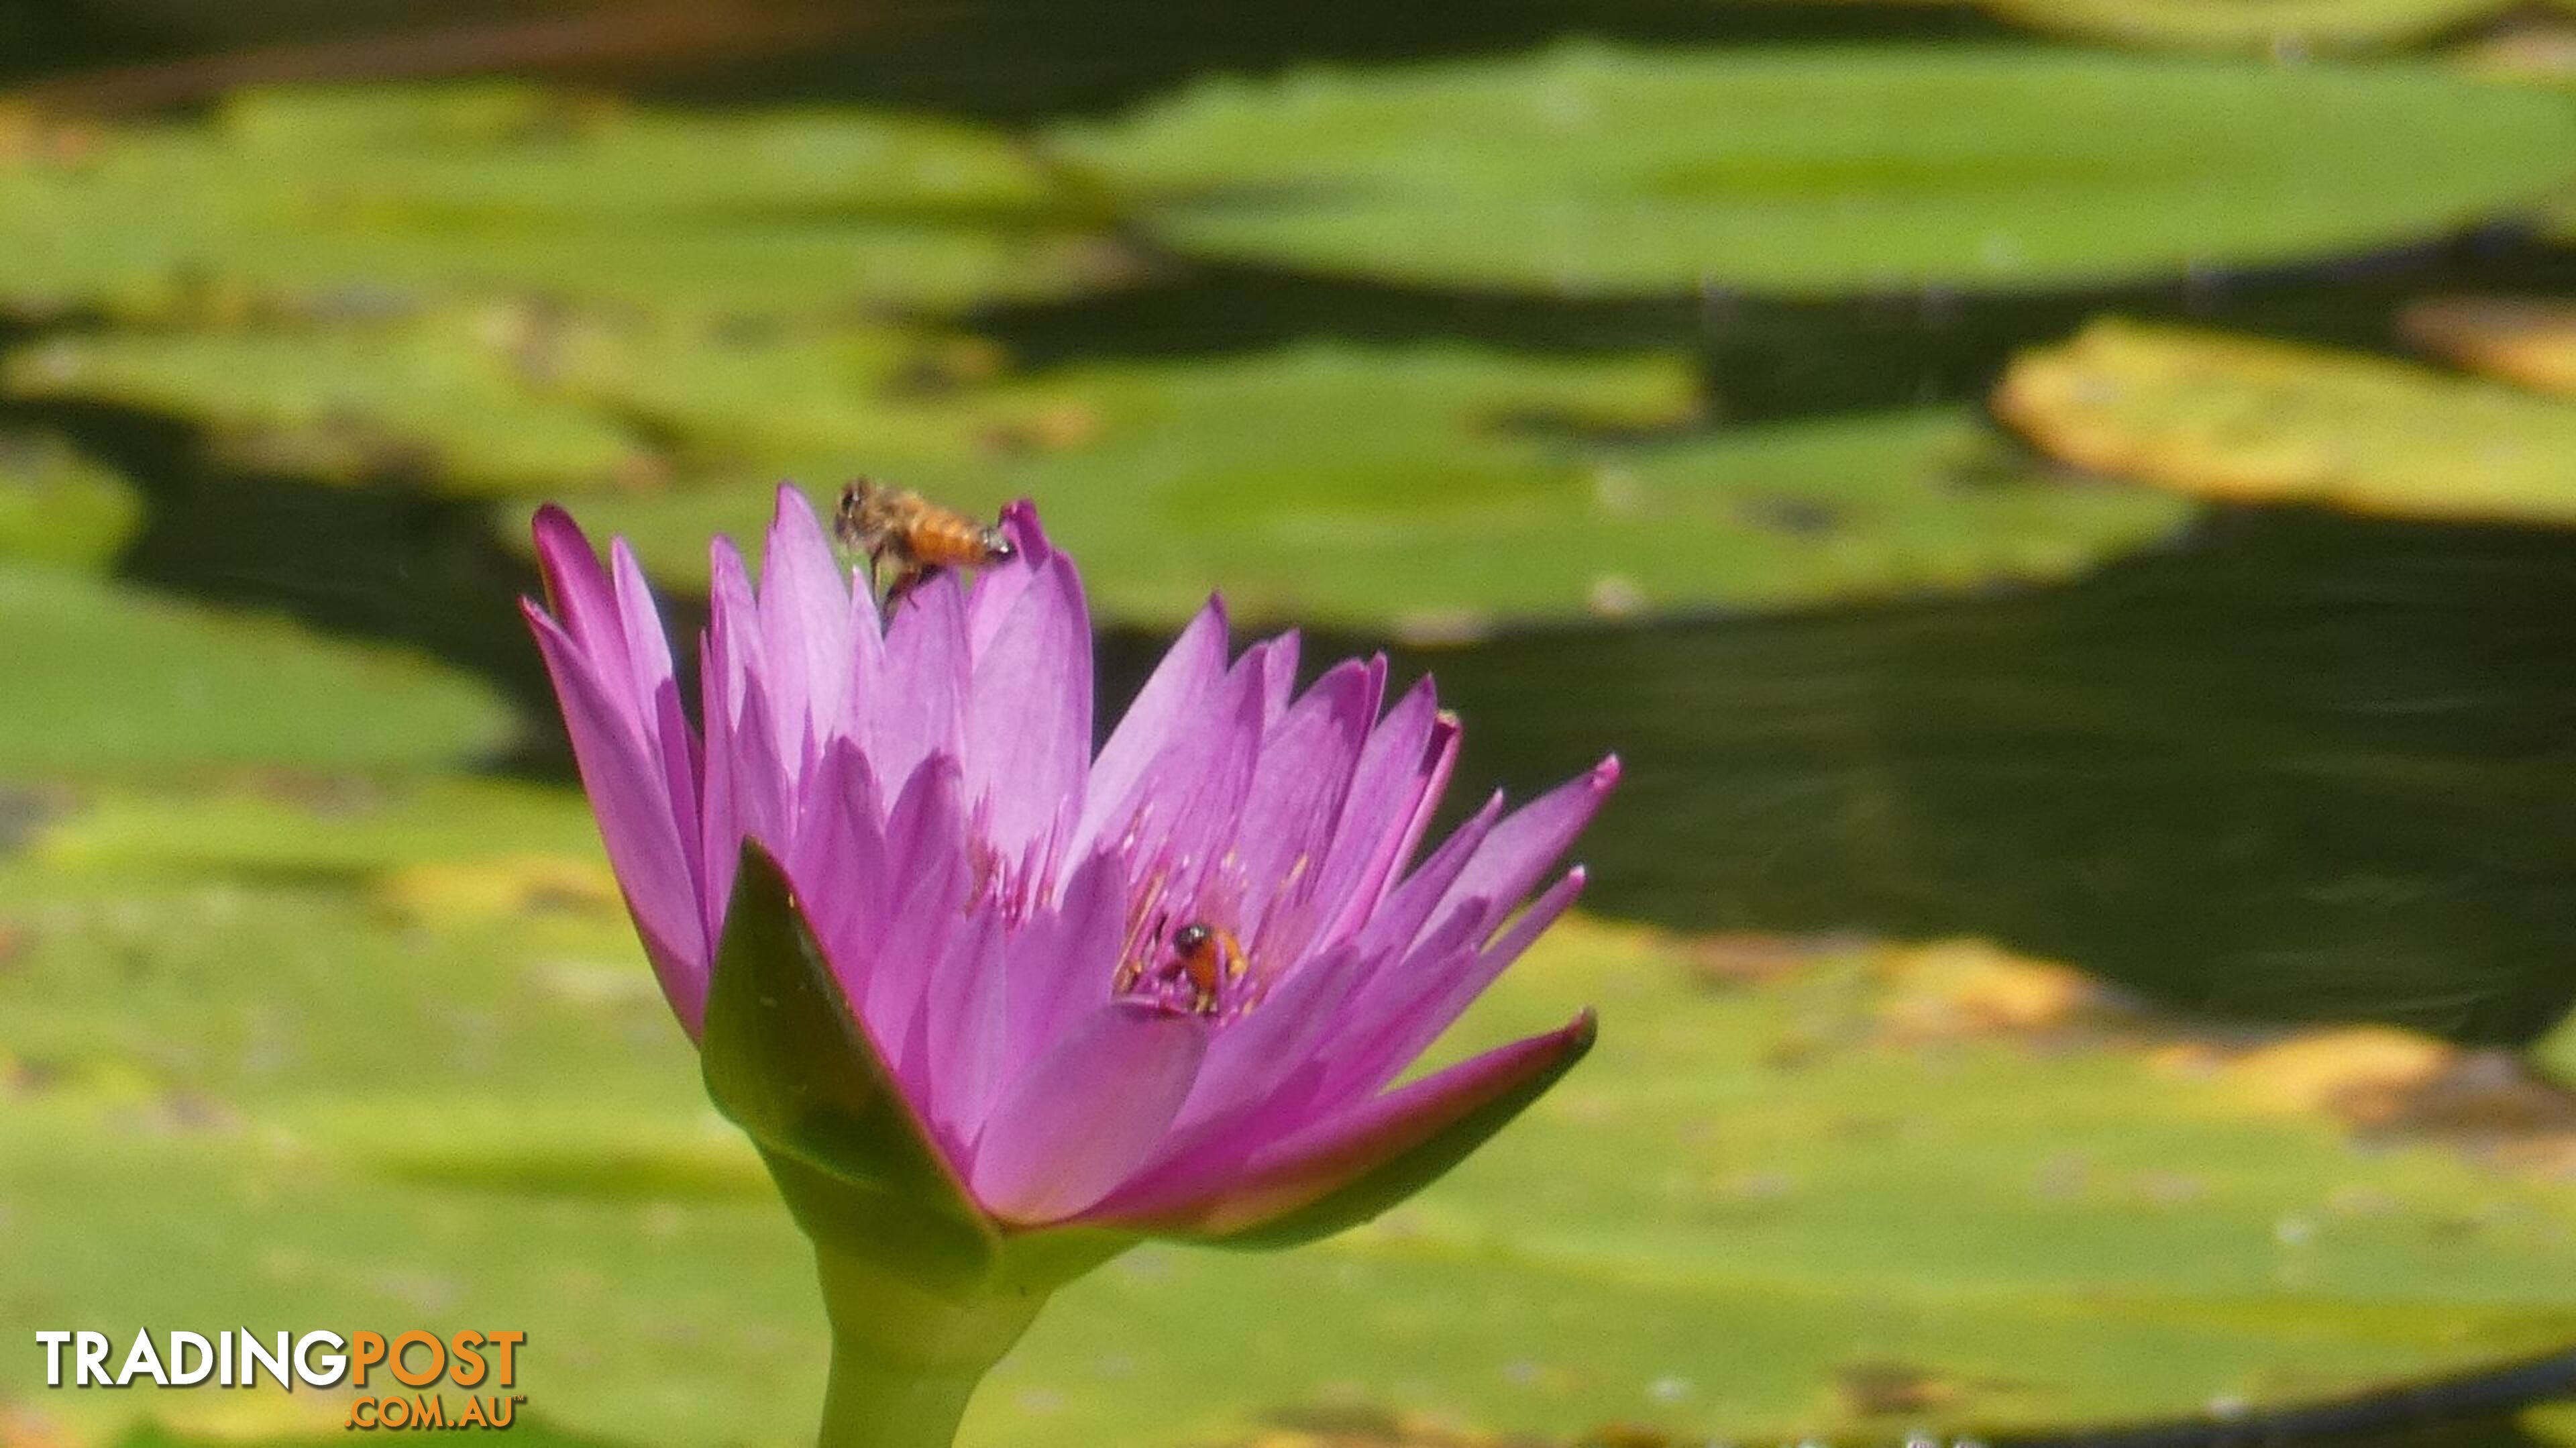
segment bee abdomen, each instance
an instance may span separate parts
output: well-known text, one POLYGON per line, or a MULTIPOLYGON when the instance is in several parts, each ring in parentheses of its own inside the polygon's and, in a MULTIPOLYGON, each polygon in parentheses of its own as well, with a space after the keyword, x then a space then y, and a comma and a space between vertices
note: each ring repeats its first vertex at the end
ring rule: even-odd
POLYGON ((922 563, 935 567, 977 567, 1013 557, 1016 548, 998 529, 960 519, 928 519, 915 529, 908 541, 912 552, 922 563))

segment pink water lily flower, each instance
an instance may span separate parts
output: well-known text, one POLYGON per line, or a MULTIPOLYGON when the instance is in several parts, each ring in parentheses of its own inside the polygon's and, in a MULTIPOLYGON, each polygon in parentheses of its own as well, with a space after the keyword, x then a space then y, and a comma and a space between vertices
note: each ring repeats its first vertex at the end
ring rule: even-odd
POLYGON ((701 733, 685 712, 660 614, 622 540, 605 566, 567 515, 547 508, 534 525, 552 610, 527 605, 624 896, 670 1005, 697 1037, 746 841, 776 860, 832 978, 923 1135, 975 1206, 1002 1233, 1075 1225, 1146 1234, 1239 1237, 1297 1215, 1324 1231, 1386 1205, 1389 1164, 1417 1166, 1395 1195, 1472 1149, 1588 1048, 1590 1016, 1398 1085, 1406 1069, 1577 896, 1579 868, 1539 888, 1616 779, 1614 759, 1508 814, 1497 796, 1426 853, 1419 849, 1457 754, 1458 727, 1424 679, 1385 707, 1385 659, 1336 663, 1300 693, 1295 633, 1229 655, 1225 613, 1215 600, 1188 625, 1095 755, 1092 632, 1079 575, 1024 503, 1003 516, 1019 555, 966 585, 944 576, 907 594, 889 622, 840 562, 802 493, 782 488, 757 589, 729 541, 714 543, 711 621, 701 646, 701 733))

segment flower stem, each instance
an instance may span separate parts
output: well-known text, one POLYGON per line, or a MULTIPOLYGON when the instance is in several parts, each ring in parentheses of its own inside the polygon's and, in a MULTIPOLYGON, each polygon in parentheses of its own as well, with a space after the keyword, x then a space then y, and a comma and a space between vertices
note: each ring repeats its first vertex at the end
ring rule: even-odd
POLYGON ((941 1292, 887 1271, 882 1265, 818 1248, 817 1259, 833 1336, 832 1364, 818 1439, 819 1448, 949 1448, 976 1386, 1025 1331, 1048 1294, 1033 1286, 1000 1282, 980 1291, 941 1292))

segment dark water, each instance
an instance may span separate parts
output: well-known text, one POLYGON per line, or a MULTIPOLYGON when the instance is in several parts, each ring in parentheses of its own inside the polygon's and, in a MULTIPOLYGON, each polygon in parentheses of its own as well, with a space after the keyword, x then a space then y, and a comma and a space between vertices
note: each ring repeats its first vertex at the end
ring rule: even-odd
POLYGON ((1471 727, 1460 779, 1536 789, 1615 746, 1630 770, 1586 844, 1597 909, 1693 928, 1983 934, 2085 966, 2197 1010, 2270 1017, 2372 1017, 2481 1041, 2524 1038, 2565 1011, 2576 989, 2576 534, 2375 523, 2318 512, 2222 515, 2181 548, 2116 565, 2080 585, 1991 599, 1868 609, 1799 618, 1535 636, 1401 660, 1432 669, 1471 727))

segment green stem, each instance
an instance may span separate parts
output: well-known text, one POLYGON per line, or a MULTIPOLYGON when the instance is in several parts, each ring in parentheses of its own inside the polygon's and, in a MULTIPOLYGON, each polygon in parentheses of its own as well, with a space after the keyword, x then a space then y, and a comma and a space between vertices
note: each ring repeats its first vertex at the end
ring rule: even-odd
POLYGON ((1047 1297, 1046 1291, 1022 1284, 996 1283, 984 1292, 944 1293, 889 1273, 875 1263, 817 1248, 817 1258, 834 1344, 818 1448, 950 1448, 975 1387, 1024 1332, 1047 1297))

